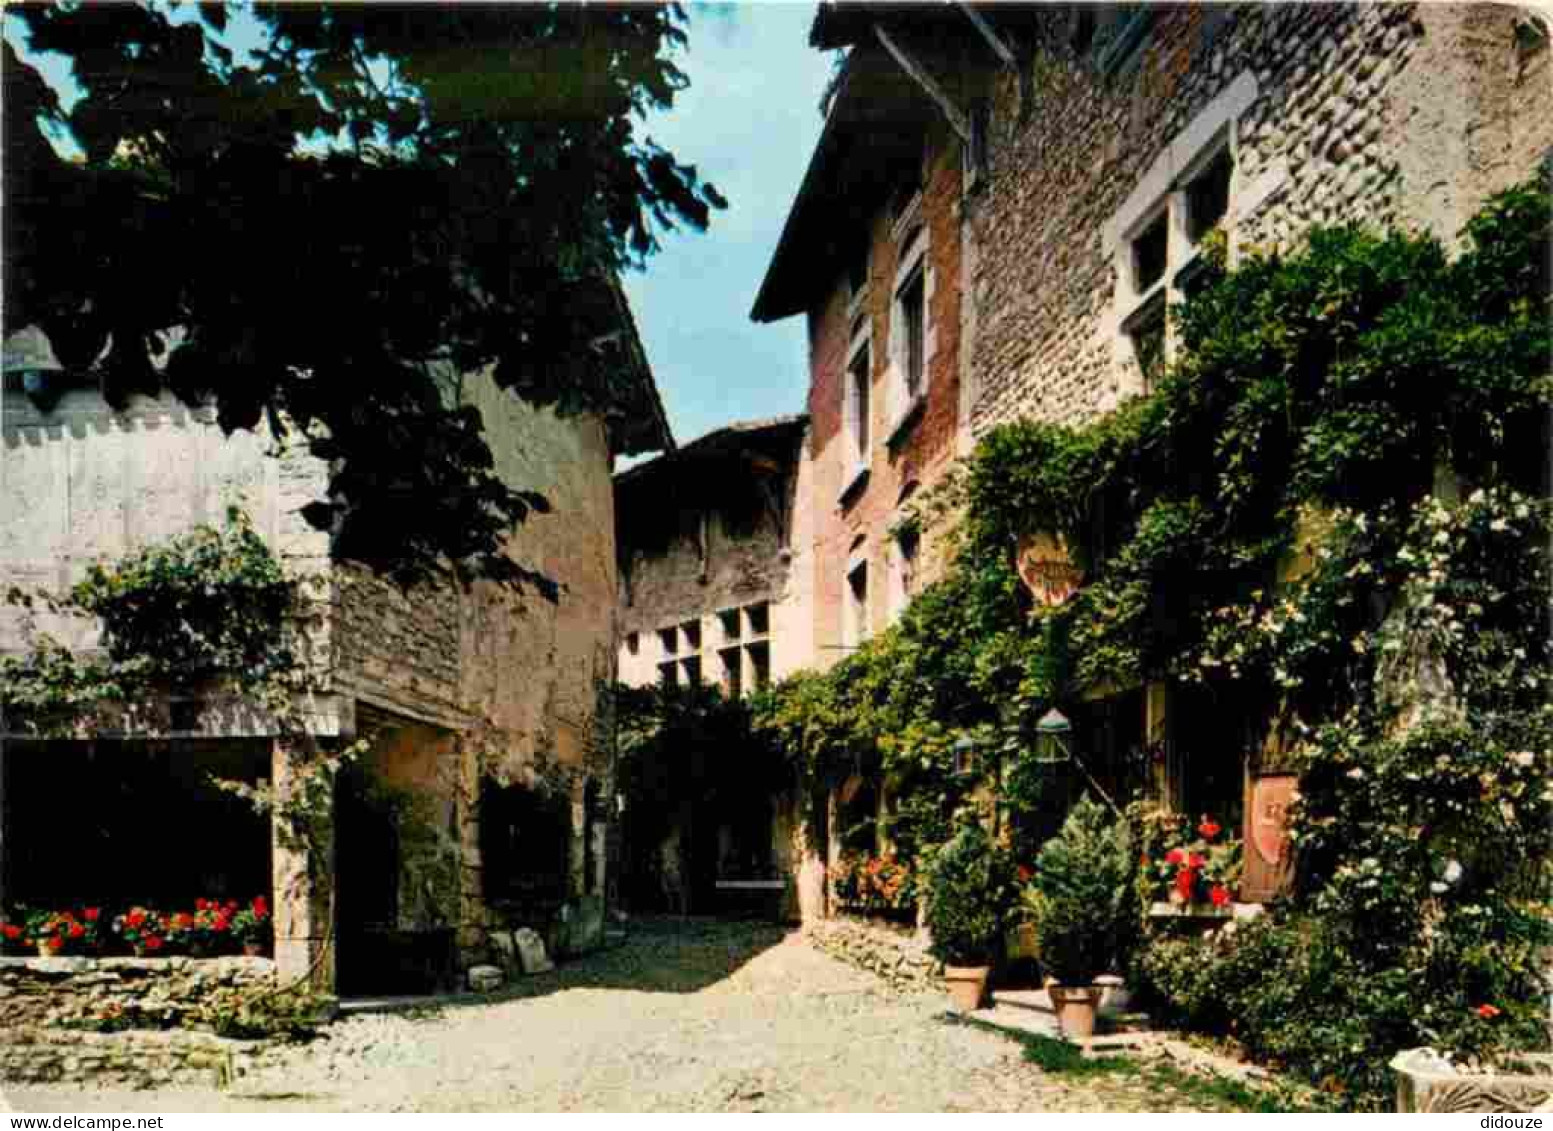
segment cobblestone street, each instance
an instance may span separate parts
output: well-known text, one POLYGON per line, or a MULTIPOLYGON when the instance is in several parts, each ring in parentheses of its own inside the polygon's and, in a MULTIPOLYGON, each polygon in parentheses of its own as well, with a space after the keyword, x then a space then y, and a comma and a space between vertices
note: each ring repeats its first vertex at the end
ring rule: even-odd
POLYGON ((479 1002, 403 1014, 356 1015, 341 1021, 310 1045, 288 1048, 273 1065, 239 1080, 233 1091, 80 1092, 78 1088, 8 1089, 5 1099, 19 1110, 261 1111, 266 1110, 589 1110, 792 1111, 903 1110, 1088 1111, 1193 1110, 1189 1102, 1165 1088, 1123 1076, 1069 1082, 1025 1063, 1014 1040, 945 1020, 946 1000, 936 995, 898 996, 876 979, 813 950, 799 935, 768 926, 695 922, 635 923, 628 942, 479 1002))

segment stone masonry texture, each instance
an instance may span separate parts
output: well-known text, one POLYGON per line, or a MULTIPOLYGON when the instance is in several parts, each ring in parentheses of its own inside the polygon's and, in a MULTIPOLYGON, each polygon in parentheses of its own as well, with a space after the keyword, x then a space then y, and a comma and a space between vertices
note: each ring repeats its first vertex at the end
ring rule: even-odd
POLYGON ((1202 110, 1236 84, 1254 83, 1255 93, 1233 124, 1236 165, 1227 224, 1231 250, 1289 248, 1311 224, 1412 225, 1450 242, 1486 196, 1532 174, 1553 143, 1553 109, 1546 48, 1530 54, 1517 46, 1512 5, 1317 4, 1158 5, 1136 55, 1108 76, 1073 51, 1071 6, 1053 6, 1032 16, 1031 105, 1022 108, 1012 75, 994 80, 989 151, 990 175, 968 209, 978 249, 972 297, 977 309, 971 427, 978 436, 1000 422, 1023 417, 1077 423, 1107 411, 1137 390, 1136 378, 1115 360, 1117 259, 1105 230, 1158 158, 1202 110))

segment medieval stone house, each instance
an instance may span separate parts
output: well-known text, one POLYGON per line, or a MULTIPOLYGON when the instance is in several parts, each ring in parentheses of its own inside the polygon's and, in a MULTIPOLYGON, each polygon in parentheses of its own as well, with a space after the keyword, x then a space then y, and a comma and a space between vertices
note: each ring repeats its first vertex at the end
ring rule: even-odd
MULTIPOLYGON (((1166 311, 1190 291, 1208 232, 1223 231, 1231 261, 1247 247, 1288 247, 1311 224, 1354 222, 1422 227, 1448 241, 1489 194, 1529 177, 1553 148, 1547 19, 1530 8, 1483 4, 1048 4, 877 5, 844 0, 820 5, 810 38, 817 49, 847 49, 823 132, 752 312, 758 321, 805 313, 811 330, 810 445, 800 476, 794 567, 812 572, 817 667, 885 623, 922 573, 919 547, 899 543, 893 511, 998 423, 1024 418, 1082 424, 1145 392, 1175 346, 1166 311)), ((1224 703, 1194 701, 1161 684, 1114 689, 1074 707, 1076 735, 1102 773, 1148 750, 1162 755, 1158 791, 1175 806, 1258 819, 1256 781, 1278 768, 1245 749, 1224 703)), ((810 850, 834 859, 838 842, 817 810, 810 850)), ((1273 880, 1253 863, 1247 870, 1248 895, 1265 895, 1273 880)), ((826 804, 832 829, 842 802, 834 793, 826 804)))
MULTIPOLYGON (((93 388, 72 386, 37 336, 26 332, 7 342, 0 505, 0 584, 66 589, 94 559, 114 557, 219 519, 229 502, 239 501, 290 575, 307 580, 312 599, 309 644, 320 674, 305 713, 312 742, 336 745, 368 737, 370 749, 338 778, 328 810, 328 859, 308 861, 269 821, 204 785, 210 775, 281 786, 295 773, 296 744, 280 741, 262 713, 210 702, 184 703, 165 726, 45 742, 19 732, 0 737, 0 900, 10 907, 80 904, 190 906, 197 897, 269 895, 275 908, 275 952, 282 977, 308 974, 347 993, 424 989, 500 949, 508 929, 582 917, 596 937, 612 880, 608 831, 613 797, 613 735, 608 692, 615 674, 614 456, 673 446, 623 293, 601 287, 606 332, 622 332, 622 413, 564 417, 523 404, 480 374, 455 383, 462 397, 479 408, 499 474, 510 484, 545 494, 554 511, 530 517, 508 544, 512 559, 560 583, 557 601, 480 582, 468 589, 428 584, 408 591, 331 554, 330 536, 306 525, 298 510, 326 490, 327 468, 295 445, 279 451, 264 431, 222 435, 212 411, 142 396, 118 413, 93 388), (60 839, 61 811, 68 811, 78 835, 60 839), (52 383, 45 399, 26 394, 52 383)), ((30 632, 46 630, 75 648, 91 649, 96 627, 5 610, 0 650, 21 651, 30 632)))
MULTIPOLYGON (((731 424, 615 476, 620 613, 620 682, 632 687, 715 688, 731 700, 746 697, 808 662, 812 629, 807 592, 796 589, 791 568, 794 491, 807 422, 801 415, 731 424)), ((738 769, 747 752, 731 748, 684 782, 674 796, 636 799, 646 804, 622 814, 627 905, 637 908, 668 908, 696 913, 761 908, 785 916, 793 913, 795 886, 793 793, 738 769)))

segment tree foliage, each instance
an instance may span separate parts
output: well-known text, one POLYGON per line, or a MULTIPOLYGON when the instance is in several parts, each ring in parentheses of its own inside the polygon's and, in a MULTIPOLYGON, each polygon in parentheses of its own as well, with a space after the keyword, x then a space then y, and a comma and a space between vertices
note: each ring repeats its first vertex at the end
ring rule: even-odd
POLYGON ((66 370, 94 373, 111 403, 165 387, 187 399, 214 398, 222 428, 296 429, 332 468, 329 495, 308 510, 309 521, 337 533, 337 551, 415 582, 452 564, 512 579, 503 540, 543 500, 496 477, 477 409, 459 402, 455 376, 490 369, 499 385, 535 404, 618 413, 640 409, 622 402, 619 375, 637 368, 614 281, 620 270, 645 263, 660 231, 682 223, 701 230, 722 198, 696 171, 636 131, 644 112, 669 107, 686 81, 667 54, 686 43, 684 14, 674 5, 513 5, 203 4, 121 4, 11 5, 32 52, 64 55, 81 98, 67 111, 33 66, 5 44, 5 317, 8 326, 39 325, 66 370), (234 50, 230 18, 241 11, 263 30, 252 55, 234 50), (69 133, 85 160, 64 159, 48 141, 49 130, 69 133))

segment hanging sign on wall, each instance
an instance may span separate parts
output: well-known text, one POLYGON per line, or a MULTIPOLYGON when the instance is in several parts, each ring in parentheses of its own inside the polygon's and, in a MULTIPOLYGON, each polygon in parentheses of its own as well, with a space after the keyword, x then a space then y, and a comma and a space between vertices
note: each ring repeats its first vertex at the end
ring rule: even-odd
POLYGON ((1059 606, 1069 599, 1079 588, 1083 580, 1083 571, 1073 562, 1072 555, 1062 536, 1041 532, 1022 537, 1016 547, 1016 570, 1038 604, 1049 608, 1059 606))

